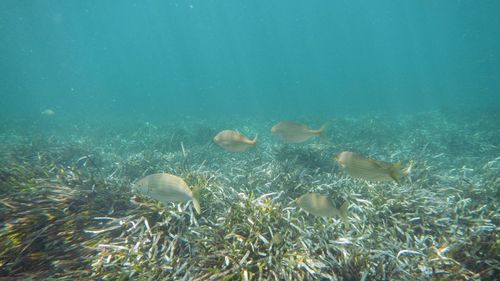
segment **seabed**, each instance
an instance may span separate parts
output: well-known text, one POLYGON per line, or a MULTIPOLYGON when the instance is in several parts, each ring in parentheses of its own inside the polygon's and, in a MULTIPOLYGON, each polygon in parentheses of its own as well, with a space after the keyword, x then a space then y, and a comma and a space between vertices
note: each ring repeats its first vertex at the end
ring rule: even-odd
POLYGON ((500 213, 499 208, 500 140, 499 113, 492 112, 449 114, 432 112, 393 118, 377 115, 327 120, 299 120, 314 127, 329 120, 328 143, 318 139, 299 145, 284 145, 268 131, 274 123, 282 120, 213 122, 190 121, 160 124, 140 123, 111 126, 98 125, 58 126, 56 116, 46 124, 1 123, 0 131, 0 279, 121 280, 493 280, 500 275, 500 213), (133 181, 158 171, 182 176, 191 187, 201 187, 201 214, 196 216, 190 202, 165 206, 158 202, 135 194, 131 189, 133 181), (368 182, 350 177, 333 160, 334 155, 345 150, 356 151, 376 159, 393 162, 415 162, 411 175, 400 184, 368 182), (329 196, 339 207, 346 199, 349 203, 349 230, 338 219, 316 217, 299 210, 293 200, 307 192, 317 192, 329 196), (237 129, 251 137, 259 133, 257 148, 238 154, 224 151, 211 140, 222 129, 237 129))

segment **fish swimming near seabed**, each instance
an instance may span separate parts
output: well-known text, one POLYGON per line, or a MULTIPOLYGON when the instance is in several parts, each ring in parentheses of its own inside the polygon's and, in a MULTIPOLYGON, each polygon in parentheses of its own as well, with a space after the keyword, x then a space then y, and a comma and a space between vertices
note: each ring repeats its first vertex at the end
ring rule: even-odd
POLYGON ((412 162, 410 162, 410 166, 402 172, 401 167, 401 162, 393 163, 370 159, 362 155, 349 151, 344 151, 337 155, 335 158, 341 167, 347 171, 350 176, 372 181, 395 181, 399 184, 403 176, 408 176, 411 171, 412 162))
POLYGON ((41 115, 46 116, 51 116, 55 115, 55 112, 51 109, 48 109, 41 111, 41 115))
POLYGON ((185 202, 191 200, 196 211, 199 215, 201 212, 201 208, 198 200, 195 195, 191 190, 183 179, 177 176, 166 173, 159 173, 155 174, 149 175, 137 181, 134 186, 136 191, 146 196, 150 197, 159 201, 166 205, 171 202, 185 202))
POLYGON ((304 125, 298 123, 287 121, 282 121, 275 125, 271 128, 271 132, 284 142, 287 143, 301 143, 306 141, 314 137, 318 136, 324 138, 325 131, 327 124, 322 125, 319 130, 315 130, 310 128, 304 125))
POLYGON ((216 135, 213 140, 220 146, 226 150, 232 152, 243 152, 256 145, 258 136, 257 134, 253 140, 251 140, 241 133, 236 131, 230 130, 223 130, 216 135))
POLYGON ((296 202, 300 208, 312 214, 317 216, 330 217, 335 217, 339 216, 344 224, 346 229, 350 228, 347 214, 347 210, 349 205, 347 201, 343 203, 339 209, 336 208, 327 196, 322 195, 318 193, 307 193, 296 199, 296 202))

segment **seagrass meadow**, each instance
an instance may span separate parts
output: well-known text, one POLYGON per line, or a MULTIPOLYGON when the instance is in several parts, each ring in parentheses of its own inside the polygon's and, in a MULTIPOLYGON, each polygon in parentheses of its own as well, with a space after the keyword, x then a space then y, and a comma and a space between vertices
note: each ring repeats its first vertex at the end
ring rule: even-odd
POLYGON ((68 127, 55 124, 43 130, 32 123, 13 122, 0 124, 0 279, 115 280, 493 280, 500 275, 500 237, 499 184, 500 162, 498 112, 493 111, 449 113, 431 112, 400 116, 368 115, 352 117, 332 117, 327 120, 302 118, 302 122, 317 126, 328 120, 327 141, 316 139, 303 144, 289 145, 281 143, 268 131, 277 120, 237 120, 214 122, 196 120, 170 123, 78 124, 68 127), (350 177, 335 163, 334 156, 346 149, 387 161, 415 162, 411 174, 399 184, 370 182, 350 177), (165 171, 183 177, 190 187, 200 187, 201 215, 196 215, 190 202, 166 205, 134 193, 131 188, 136 180, 146 175, 165 171), (348 201, 349 229, 337 219, 317 217, 300 210, 293 200, 310 190, 327 195, 337 206, 348 201), (237 129, 250 136, 260 133, 256 148, 243 153, 229 153, 214 144, 212 139, 221 129, 237 129))

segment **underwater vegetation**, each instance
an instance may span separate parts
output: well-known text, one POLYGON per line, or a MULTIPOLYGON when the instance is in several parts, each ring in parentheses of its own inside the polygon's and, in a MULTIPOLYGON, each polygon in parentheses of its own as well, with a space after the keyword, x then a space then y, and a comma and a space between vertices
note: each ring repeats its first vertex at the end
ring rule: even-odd
POLYGON ((269 124, 248 121, 241 130, 252 136, 261 133, 255 148, 236 154, 228 152, 213 142, 214 135, 231 125, 193 121, 175 124, 130 124, 112 128, 80 126, 42 131, 20 124, 0 125, 0 277, 114 280, 465 280, 494 280, 500 273, 500 245, 499 176, 500 172, 499 127, 491 120, 500 120, 498 113, 485 112, 461 118, 435 113, 429 113, 392 119, 381 116, 367 116, 356 118, 339 118, 332 120, 324 136, 328 142, 316 139, 300 144, 282 144, 269 131, 269 124), (347 150, 392 163, 414 161, 412 173, 398 184, 393 181, 371 182, 351 176, 335 163, 334 156, 347 150), (132 187, 137 180, 154 173, 168 173, 181 177, 189 187, 199 189, 201 214, 197 214, 191 201, 176 203, 162 203, 133 192, 132 187), (347 201, 348 229, 338 216, 320 217, 301 211, 295 200, 309 191, 326 196, 339 208, 347 201))

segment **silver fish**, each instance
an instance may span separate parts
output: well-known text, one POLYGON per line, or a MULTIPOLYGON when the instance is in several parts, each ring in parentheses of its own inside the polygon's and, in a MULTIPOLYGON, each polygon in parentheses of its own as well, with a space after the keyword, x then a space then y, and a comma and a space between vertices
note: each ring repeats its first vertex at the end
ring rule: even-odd
POLYGON ((335 217, 339 216, 347 229, 349 226, 347 211, 348 205, 347 200, 338 210, 327 197, 318 193, 307 193, 297 198, 296 202, 300 208, 312 214, 317 216, 330 217, 335 217))
POLYGON ((323 137, 325 132, 325 130, 327 125, 325 124, 318 130, 311 129, 304 125, 297 123, 286 121, 282 121, 275 125, 271 128, 271 132, 274 134, 284 142, 287 143, 301 143, 306 141, 316 136, 323 137))
POLYGON ((401 162, 394 163, 394 164, 382 161, 374 160, 368 158, 362 155, 348 151, 344 151, 337 155, 336 159, 340 166, 346 170, 351 176, 373 181, 395 181, 399 183, 401 178, 408 175, 411 170, 411 164, 405 171, 401 171, 401 162))
POLYGON ((51 116, 55 115, 55 112, 51 109, 45 109, 47 110, 43 110, 41 113, 41 115, 46 116, 51 116))
POLYGON ((166 204, 170 202, 185 202, 191 200, 195 209, 198 214, 201 213, 201 208, 199 202, 183 179, 177 176, 166 173, 158 173, 156 174, 148 175, 135 183, 135 190, 140 193, 166 204))
POLYGON ((258 136, 257 134, 253 140, 248 139, 246 136, 239 132, 231 130, 225 130, 218 133, 214 138, 214 142, 223 148, 228 151, 235 152, 241 152, 245 151, 251 147, 255 147, 257 140, 258 136))

